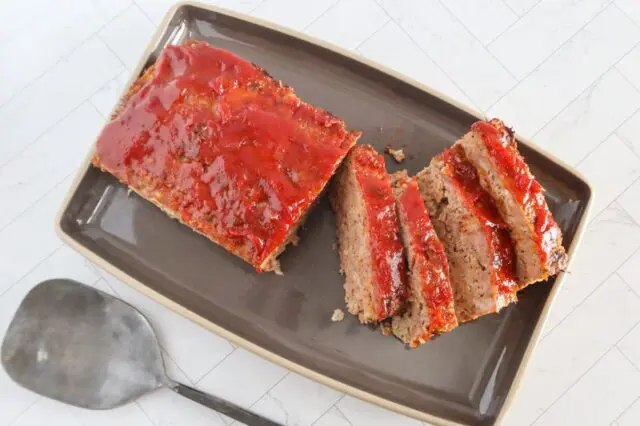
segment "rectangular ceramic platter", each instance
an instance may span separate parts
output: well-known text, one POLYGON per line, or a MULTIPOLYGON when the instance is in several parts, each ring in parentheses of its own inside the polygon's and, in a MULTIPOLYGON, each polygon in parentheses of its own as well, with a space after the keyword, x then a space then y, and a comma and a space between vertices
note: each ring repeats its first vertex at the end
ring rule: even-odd
MULTIPOLYGON (((130 283, 181 312, 242 345, 313 378, 376 403, 431 422, 493 424, 504 409, 506 396, 517 383, 517 376, 537 338, 549 304, 560 280, 531 286, 521 294, 519 304, 463 326, 415 350, 408 350, 398 341, 360 324, 349 314, 342 323, 329 320, 334 309, 344 308, 343 279, 339 273, 334 217, 324 195, 300 232, 300 246, 288 248, 280 259, 285 275, 258 274, 247 264, 163 214, 160 210, 133 194, 111 176, 86 165, 73 186, 58 220, 59 234, 76 249, 130 283)), ((136 75, 153 63, 165 44, 178 44, 187 39, 200 39, 233 52, 263 67, 274 77, 293 87, 301 98, 341 116, 351 128, 365 131, 361 140, 381 151, 387 144, 403 148, 410 158, 399 166, 387 159, 389 172, 403 167, 415 174, 437 154, 466 132, 477 116, 427 90, 349 54, 328 48, 309 38, 211 8, 182 3, 168 14, 142 60, 136 75)), ((588 184, 576 174, 545 155, 521 143, 521 151, 546 190, 548 201, 565 234, 565 245, 573 252, 585 221, 591 194, 588 184)))

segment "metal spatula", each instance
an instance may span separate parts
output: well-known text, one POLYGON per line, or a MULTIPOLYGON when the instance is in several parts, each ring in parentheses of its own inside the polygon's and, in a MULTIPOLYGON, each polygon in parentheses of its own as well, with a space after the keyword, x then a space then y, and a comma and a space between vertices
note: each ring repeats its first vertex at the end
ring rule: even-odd
POLYGON ((19 384, 39 394, 70 404, 91 409, 110 409, 127 403, 146 393, 161 387, 167 387, 184 396, 248 425, 273 425, 277 424, 223 400, 171 380, 166 374, 158 341, 148 320, 133 307, 109 295, 71 280, 57 279, 43 282, 32 289, 21 303, 5 335, 1 353, 2 363, 9 376, 19 384))

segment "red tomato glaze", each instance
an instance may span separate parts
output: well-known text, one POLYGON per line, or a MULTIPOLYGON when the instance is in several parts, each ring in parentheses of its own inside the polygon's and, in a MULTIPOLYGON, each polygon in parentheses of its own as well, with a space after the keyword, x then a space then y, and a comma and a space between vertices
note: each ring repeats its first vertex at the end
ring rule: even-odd
POLYGON ((506 127, 501 120, 494 119, 488 122, 484 121, 477 122, 472 125, 472 130, 480 134, 486 147, 501 175, 506 178, 505 180, 511 192, 530 218, 534 218, 534 226, 535 240, 542 263, 546 265, 550 253, 556 245, 560 229, 548 209, 544 196, 544 190, 531 174, 528 167, 521 156, 517 153, 515 139, 512 131, 506 127))
POLYGON ((428 308, 430 320, 428 329, 423 337, 425 340, 430 338, 433 334, 447 331, 456 326, 457 322, 453 308, 453 295, 450 282, 448 264, 443 245, 437 237, 424 202, 419 192, 415 177, 406 180, 401 194, 398 200, 399 211, 411 237, 410 243, 416 265, 412 265, 414 273, 419 271, 421 275, 422 293, 428 308))
POLYGON ((357 138, 357 134, 347 132, 340 120, 303 102, 293 94, 293 90, 272 79, 261 69, 231 53, 199 41, 179 46, 168 46, 159 57, 154 67, 137 82, 139 89, 130 96, 121 110, 106 127, 98 139, 94 161, 126 183, 142 182, 161 199, 164 207, 178 215, 183 221, 250 262, 258 268, 271 253, 286 240, 290 230, 317 196, 357 138))
POLYGON ((499 214, 493 198, 482 188, 476 169, 466 158, 464 153, 459 146, 454 146, 442 155, 448 167, 450 175, 460 194, 466 202, 467 206, 480 221, 484 229, 493 260, 493 280, 501 294, 511 294, 517 289, 515 267, 516 263, 514 245, 507 227, 499 214))
POLYGON ((356 178, 361 189, 366 207, 369 226, 372 263, 376 278, 376 299, 378 320, 382 320, 394 314, 406 295, 406 271, 403 247, 399 237, 399 225, 395 205, 395 198, 393 194, 389 177, 386 171, 383 157, 367 145, 356 145, 352 150, 351 154, 355 170, 356 178))

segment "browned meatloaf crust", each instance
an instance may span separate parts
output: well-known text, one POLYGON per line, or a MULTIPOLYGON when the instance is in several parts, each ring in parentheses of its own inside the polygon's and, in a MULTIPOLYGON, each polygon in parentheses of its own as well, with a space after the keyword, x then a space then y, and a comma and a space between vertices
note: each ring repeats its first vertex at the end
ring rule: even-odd
POLYGON ((330 198, 336 217, 339 252, 342 270, 345 276, 345 300, 349 312, 358 316, 361 322, 378 322, 397 314, 403 307, 406 295, 406 282, 405 259, 399 233, 399 226, 395 206, 395 199, 392 190, 389 176, 386 171, 383 157, 368 145, 356 145, 345 159, 332 184, 330 198))
POLYGON ((448 332, 457 326, 457 320, 455 314, 448 264, 443 246, 436 234, 418 187, 415 177, 409 178, 405 170, 392 175, 392 180, 403 243, 406 251, 409 270, 408 307, 403 315, 394 316, 392 322, 392 333, 412 348, 429 340, 434 335, 448 332))
POLYGON ((357 132, 347 131, 343 122, 331 114, 304 102, 296 96, 292 89, 273 79, 263 70, 230 52, 212 47, 204 42, 191 41, 179 46, 167 46, 156 61, 133 85, 98 138, 92 162, 97 167, 110 173, 171 216, 248 262, 258 270, 278 270, 277 256, 295 236, 296 229, 359 136, 357 132))
POLYGON ((495 200, 499 211, 511 231, 517 254, 517 272, 519 288, 523 288, 531 283, 545 279, 566 268, 567 257, 562 244, 562 235, 559 227, 550 212, 545 199, 543 188, 535 179, 517 148, 513 131, 505 126, 502 121, 495 119, 487 122, 478 122, 473 125, 471 131, 456 143, 465 151, 468 159, 478 171, 482 185, 495 200))
POLYGON ((474 168, 469 164, 461 150, 449 149, 432 160, 429 166, 421 171, 417 176, 420 192, 425 201, 437 234, 444 246, 449 264, 456 314, 459 322, 469 321, 485 314, 496 312, 508 304, 516 301, 515 288, 515 258, 511 241, 506 227, 495 210, 491 197, 481 188, 474 168))

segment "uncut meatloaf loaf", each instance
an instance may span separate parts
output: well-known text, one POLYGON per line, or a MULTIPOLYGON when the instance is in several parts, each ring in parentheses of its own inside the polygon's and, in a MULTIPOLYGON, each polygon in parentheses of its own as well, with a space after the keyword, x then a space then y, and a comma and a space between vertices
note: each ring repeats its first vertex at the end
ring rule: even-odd
POLYGON ((133 85, 98 138, 92 163, 111 174, 170 215, 252 265, 258 270, 279 270, 276 257, 295 236, 296 228, 359 136, 357 132, 347 131, 343 122, 331 114, 304 102, 295 95, 293 90, 270 77, 265 71, 234 54, 202 42, 191 41, 179 46, 167 46, 157 60, 133 85))
POLYGON ((466 158, 463 150, 457 145, 433 159, 428 167, 417 175, 420 192, 425 201, 437 234, 444 246, 449 265, 456 314, 459 322, 469 321, 486 314, 496 312, 516 299, 515 252, 508 228, 500 216, 492 198, 482 187, 475 169, 466 158))
POLYGON ((457 326, 447 259, 442 244, 437 236, 422 198, 415 177, 409 178, 405 170, 392 175, 392 181, 403 244, 406 252, 409 272, 408 283, 408 307, 403 315, 394 316, 392 322, 392 333, 412 348, 429 340, 434 335, 448 332, 457 326))
POLYGON ((345 300, 349 312, 358 316, 361 322, 378 322, 397 314, 403 307, 406 295, 406 280, 405 259, 399 233, 399 227, 395 204, 395 198, 391 187, 390 178, 385 169, 384 158, 369 145, 356 145, 351 151, 340 168, 332 184, 330 198, 336 217, 339 252, 342 270, 345 276, 345 300))
POLYGON ((497 208, 509 227, 515 244, 517 261, 517 275, 520 288, 554 275, 566 267, 567 257, 563 247, 561 230, 549 211, 542 186, 535 180, 524 160, 518 151, 513 131, 505 126, 501 120, 494 119, 490 121, 479 121, 472 125, 471 131, 456 143, 464 150, 466 156, 478 171, 481 184, 496 201, 497 208))

